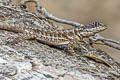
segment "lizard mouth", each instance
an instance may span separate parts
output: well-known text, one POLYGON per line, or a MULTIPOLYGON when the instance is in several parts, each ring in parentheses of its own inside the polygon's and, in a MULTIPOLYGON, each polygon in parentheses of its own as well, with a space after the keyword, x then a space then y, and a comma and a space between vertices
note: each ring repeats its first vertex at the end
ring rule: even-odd
POLYGON ((107 29, 107 26, 99 26, 98 29, 98 31, 103 31, 107 29))
POLYGON ((104 26, 105 30, 109 27, 105 26, 104 26))
POLYGON ((90 32, 99 32, 103 31, 107 29, 107 26, 97 26, 99 27, 95 27, 90 29, 86 29, 85 31, 90 32))

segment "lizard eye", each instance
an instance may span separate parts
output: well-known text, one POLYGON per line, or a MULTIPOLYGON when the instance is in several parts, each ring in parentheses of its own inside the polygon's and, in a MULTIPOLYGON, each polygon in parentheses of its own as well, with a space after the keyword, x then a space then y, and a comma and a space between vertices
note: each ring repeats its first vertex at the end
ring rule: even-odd
POLYGON ((99 27, 107 27, 107 25, 103 24, 103 23, 98 21, 94 21, 94 22, 87 25, 88 28, 92 28, 99 27))
POLYGON ((97 21, 94 21, 93 24, 96 28, 97 27, 101 24, 97 21))
POLYGON ((107 26, 101 22, 96 21, 94 22, 93 23, 94 27, 95 27, 104 26, 102 27, 107 26))

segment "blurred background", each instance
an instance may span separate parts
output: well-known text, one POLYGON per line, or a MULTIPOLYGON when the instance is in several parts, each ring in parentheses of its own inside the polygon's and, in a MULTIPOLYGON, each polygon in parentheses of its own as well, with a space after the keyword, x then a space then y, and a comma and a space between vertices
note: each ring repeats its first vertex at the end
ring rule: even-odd
MULTIPOLYGON (((96 21, 101 21, 105 23, 108 27, 109 28, 105 31, 101 33, 102 36, 120 41, 120 0, 40 0, 41 2, 41 6, 47 9, 48 12, 53 14, 54 16, 65 19, 74 21, 78 22, 82 24, 87 24, 89 23, 98 20, 96 21)), ((120 51, 117 50, 106 46, 96 46, 102 49, 103 50, 108 53, 108 55, 112 56, 116 61, 120 62, 120 51)), ((29 11, 36 12, 35 9, 35 5, 34 3, 30 3, 26 5, 29 7, 29 11)), ((14 0, 15 3, 19 3, 20 0, 14 0)), ((69 27, 68 25, 65 26, 69 27)))

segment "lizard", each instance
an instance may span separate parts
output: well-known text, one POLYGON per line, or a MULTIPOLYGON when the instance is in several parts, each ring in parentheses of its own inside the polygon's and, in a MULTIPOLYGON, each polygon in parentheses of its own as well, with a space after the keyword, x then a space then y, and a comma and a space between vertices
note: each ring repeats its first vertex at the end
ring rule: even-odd
MULTIPOLYGON (((22 37, 16 38, 17 39, 35 39, 40 42, 43 43, 50 45, 58 46, 62 45, 66 45, 66 44, 68 45, 67 50, 69 52, 73 54, 73 55, 75 54, 74 49, 75 45, 79 43, 81 41, 86 42, 82 40, 85 38, 88 38, 93 35, 100 32, 105 30, 106 29, 107 29, 106 25, 105 25, 102 23, 98 22, 94 22, 92 23, 92 27, 86 26, 78 28, 75 28, 63 30, 54 30, 56 31, 45 29, 41 28, 43 29, 37 28, 35 26, 35 28, 28 26, 24 26, 16 25, 16 24, 14 25, 6 24, 6 22, 4 23, 0 22, 0 29, 5 30, 21 33, 23 33, 22 37)), ((83 56, 89 57, 93 59, 98 60, 106 64, 111 67, 111 65, 107 62, 102 59, 95 56, 91 54, 84 54, 83 56)), ((89 52, 84 46, 80 44, 82 47, 83 48, 89 52)), ((24 4, 27 0, 24 2, 22 3, 24 4)), ((5 16, 0 16, 3 17, 5 16)))
MULTIPOLYGON (((74 48, 76 44, 77 44, 82 41, 84 42, 83 40, 84 38, 88 38, 93 35, 102 31, 106 30, 107 28, 108 27, 104 24, 99 22, 96 22, 96 21, 92 23, 92 26, 94 27, 83 26, 85 27, 74 28, 63 30, 53 30, 38 28, 33 28, 28 26, 12 25, 7 24, 2 22, 0 22, 0 28, 1 30, 5 30, 19 33, 23 33, 23 36, 19 38, 24 39, 35 39, 40 42, 43 43, 47 44, 48 45, 58 46, 63 45, 68 45, 67 50, 67 51, 73 55, 75 54, 74 48)), ((96 60, 100 61, 106 64, 111 67, 113 67, 110 64, 102 59, 95 56, 90 53, 88 54, 84 54, 83 56, 89 57, 96 60)), ((81 46, 87 50, 87 48, 85 48, 82 44, 81 46)))
POLYGON ((26 39, 35 39, 43 43, 50 45, 54 45, 56 46, 68 44, 69 48, 67 49, 74 53, 73 49, 75 44, 76 44, 81 41, 85 38, 87 38, 95 34, 105 30, 107 29, 107 26, 106 26, 102 23, 94 21, 92 25, 94 26, 90 28, 85 26, 86 27, 74 28, 62 30, 55 30, 39 28, 35 28, 26 26, 14 25, 7 24, 3 22, 0 22, 0 29, 5 30, 11 31, 14 32, 23 33, 26 39))

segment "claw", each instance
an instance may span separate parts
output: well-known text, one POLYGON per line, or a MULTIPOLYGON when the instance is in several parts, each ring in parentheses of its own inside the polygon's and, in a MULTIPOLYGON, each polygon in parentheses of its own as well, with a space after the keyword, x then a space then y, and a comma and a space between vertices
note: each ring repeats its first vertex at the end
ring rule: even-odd
POLYGON ((9 37, 7 40, 6 44, 10 44, 13 45, 17 44, 22 41, 23 41, 23 38, 19 36, 20 37, 9 37))

